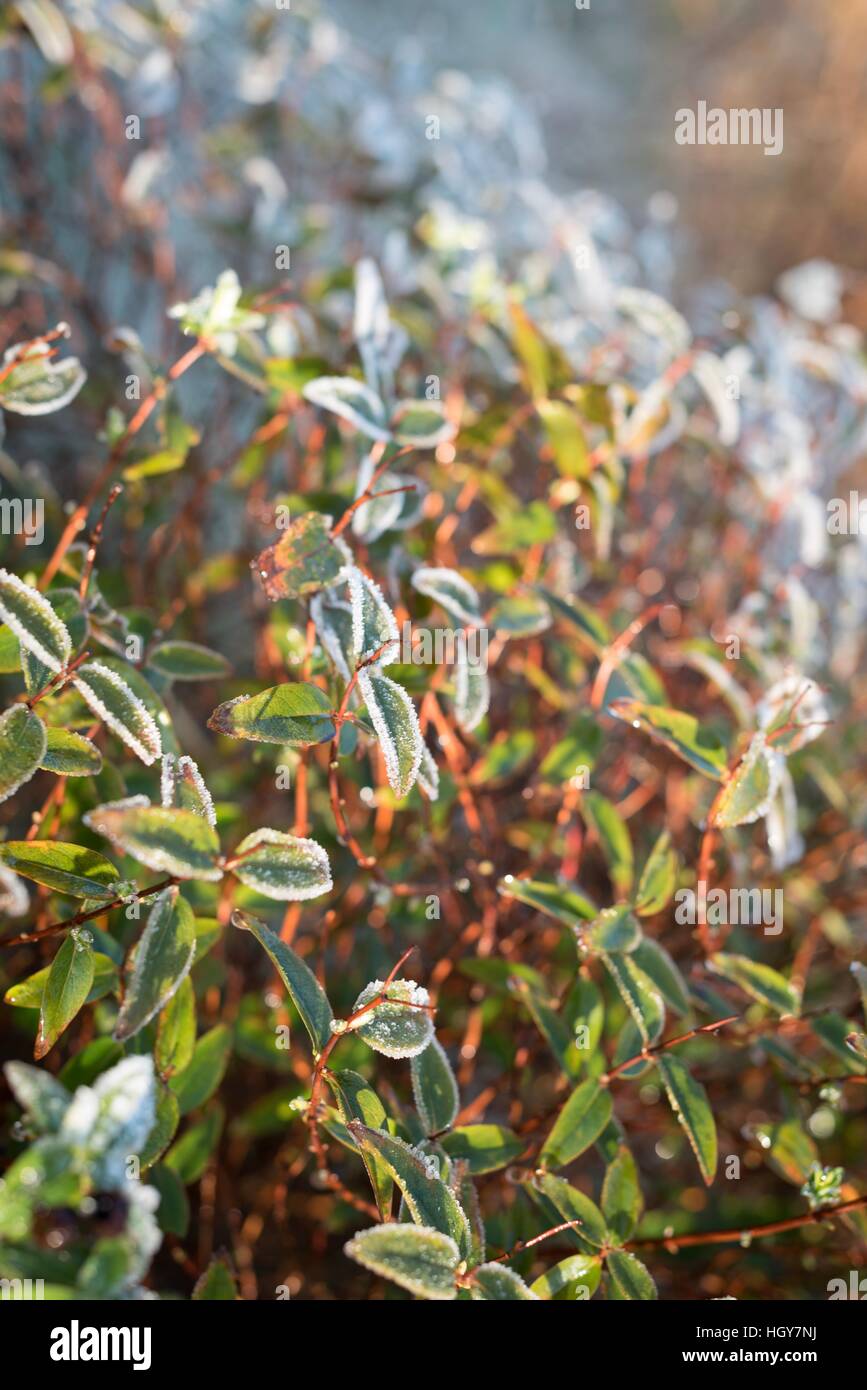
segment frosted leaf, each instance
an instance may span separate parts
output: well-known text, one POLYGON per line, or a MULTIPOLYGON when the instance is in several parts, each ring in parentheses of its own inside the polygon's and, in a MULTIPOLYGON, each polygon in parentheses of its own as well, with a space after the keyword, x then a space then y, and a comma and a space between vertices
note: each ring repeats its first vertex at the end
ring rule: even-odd
POLYGON ((373 674, 366 669, 359 672, 358 687, 376 732, 383 755, 389 784, 399 797, 405 797, 416 781, 424 751, 424 746, 416 710, 410 697, 403 687, 387 677, 373 674))
POLYGON ((378 651, 377 664, 384 665, 392 663, 398 655, 400 636, 397 622, 378 585, 355 566, 348 566, 346 572, 352 616, 352 636, 355 664, 368 660, 378 651))
POLYGON ((206 287, 190 301, 176 304, 168 310, 168 317, 180 320, 182 330, 185 334, 205 339, 215 345, 225 356, 233 357, 237 349, 239 334, 262 328, 267 323, 263 314, 240 306, 242 291, 236 272, 230 268, 221 273, 214 287, 206 287))
POLYGON ((327 852, 316 841, 263 827, 246 837, 237 848, 231 870, 246 886, 274 900, 287 901, 302 901, 317 897, 331 890, 333 884, 327 852))
POLYGON ((797 802, 794 781, 783 759, 777 796, 769 808, 766 817, 766 830, 773 869, 778 873, 800 860, 805 852, 805 843, 798 829, 797 802))
MULTIPOLYGON (((374 491, 388 494, 364 502, 353 514, 352 523, 353 532, 366 542, 370 544, 395 525, 401 515, 406 494, 394 490, 407 485, 411 481, 403 476, 386 471, 377 480, 374 491)), ((356 482, 356 498, 362 496, 371 483, 376 467, 372 455, 367 455, 361 464, 356 482)))
POLYGON ((620 313, 632 319, 647 336, 664 345, 671 359, 678 357, 688 348, 691 340, 691 331, 685 319, 661 296, 642 288, 622 287, 617 291, 616 306, 620 313))
POLYGON ((146 765, 152 764, 162 753, 162 742, 160 732, 153 718, 142 702, 120 675, 99 661, 93 661, 80 667, 72 683, 92 710, 146 765))
POLYGON ((141 864, 158 871, 163 871, 179 878, 218 881, 223 875, 218 861, 219 843, 215 830, 202 816, 185 809, 152 806, 146 797, 139 796, 97 806, 82 817, 84 825, 109 839, 141 864))
POLYGON ((53 1133, 57 1131, 72 1099, 70 1092, 50 1073, 22 1062, 12 1061, 5 1064, 3 1070, 10 1088, 17 1101, 28 1115, 40 1133, 53 1133))
POLYGON ((348 603, 328 597, 323 593, 317 593, 312 599, 310 605, 310 615, 323 648, 342 678, 348 682, 352 674, 351 668, 354 664, 352 610, 348 603))
POLYGON ((368 385, 352 377, 320 377, 308 383, 303 389, 303 396, 311 403, 328 410, 352 424, 367 436, 379 441, 388 441, 391 437, 382 400, 368 385))
POLYGON ((6 801, 25 783, 31 779, 43 762, 47 745, 47 734, 45 725, 36 713, 20 703, 10 706, 0 717, 0 802, 6 801))
POLYGON ((6 623, 24 648, 33 653, 50 672, 57 673, 66 666, 72 651, 72 641, 68 630, 44 596, 4 569, 0 569, 0 620, 6 623))
POLYGON ((419 787, 431 802, 436 801, 439 795, 439 771, 436 763, 427 745, 423 743, 417 778, 419 787))
POLYGON ((792 671, 775 683, 757 706, 757 721, 760 729, 767 733, 774 749, 789 755, 821 736, 830 716, 824 693, 813 679, 792 671), (777 737, 773 734, 788 724, 794 725, 790 731, 777 737))
POLYGON ((737 400, 731 399, 726 390, 726 371, 724 363, 714 354, 701 351, 694 354, 691 369, 692 374, 706 396, 717 418, 719 441, 724 447, 731 447, 736 443, 740 432, 740 412, 737 400))
POLYGON ((486 670, 481 664, 470 662, 466 648, 466 643, 462 643, 458 648, 457 659, 454 670, 454 682, 455 686, 454 701, 455 714, 458 722, 465 731, 469 732, 476 728, 488 710, 490 699, 490 684, 486 670))
POLYGON ((387 399, 391 395, 394 373, 406 349, 409 339, 403 327, 392 322, 379 269, 371 258, 364 257, 357 263, 355 274, 355 300, 353 334, 361 356, 366 380, 379 395, 387 399))
POLYGON ((417 591, 431 598, 462 623, 477 624, 482 620, 478 594, 472 585, 457 571, 444 567, 420 567, 412 574, 411 581, 417 591))
POLYGON ((353 1030, 376 1051, 393 1058, 415 1057, 428 1046, 434 1035, 433 1020, 428 1006, 430 1002, 428 991, 413 980, 394 980, 387 988, 382 980, 375 980, 368 984, 355 1001, 353 1014, 385 990, 386 999, 358 1021, 353 1030))
POLYGON ((71 357, 56 361, 49 356, 50 344, 41 339, 25 345, 18 344, 8 349, 3 358, 4 368, 15 358, 17 364, 0 385, 0 404, 5 410, 28 416, 39 416, 55 412, 70 403, 78 394, 86 379, 86 372, 77 358, 71 357))
POLYGON ((128 1056, 97 1078, 92 1087, 84 1086, 77 1090, 64 1116, 59 1132, 62 1137, 85 1149, 94 1184, 98 1187, 121 1188, 125 1186, 128 1158, 140 1152, 153 1127, 155 1116, 155 1081, 153 1058, 149 1055, 128 1056))
POLYGON ((787 270, 777 279, 777 288, 781 296, 792 309, 802 317, 821 324, 829 324, 839 318, 841 311, 841 299, 845 284, 840 269, 827 260, 815 258, 787 270))
POLYGON ((416 1296, 434 1301, 451 1301, 457 1297, 455 1278, 461 1259, 460 1249, 452 1238, 432 1227, 389 1222, 357 1233, 344 1247, 345 1253, 364 1267, 406 1289, 416 1296))
POLYGON ((720 796, 713 824, 720 828, 728 828, 752 823, 767 815, 779 787, 781 772, 784 762, 783 756, 767 746, 764 735, 759 734, 752 739, 747 753, 733 773, 720 796))
POLYGON ((175 807, 190 810, 206 819, 212 826, 216 826, 216 813, 211 795, 194 760, 185 754, 177 759, 171 754, 163 754, 161 774, 161 802, 164 807, 175 807))

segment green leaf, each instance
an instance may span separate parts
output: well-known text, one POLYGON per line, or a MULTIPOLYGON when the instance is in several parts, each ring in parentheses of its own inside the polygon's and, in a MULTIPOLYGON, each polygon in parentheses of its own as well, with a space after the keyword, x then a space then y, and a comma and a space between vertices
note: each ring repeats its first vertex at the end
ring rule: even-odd
POLYGON ((358 1233, 343 1247, 347 1255, 372 1272, 389 1279, 419 1297, 434 1301, 451 1301, 457 1297, 455 1278, 461 1259, 460 1250, 452 1238, 431 1227, 396 1223, 370 1227, 358 1233))
POLYGON ((468 643, 462 643, 458 646, 457 657, 454 669, 454 712, 458 723, 465 732, 472 732, 480 723, 487 712, 490 702, 490 683, 484 663, 469 660, 468 643))
POLYGON ((331 1039, 333 1015, 326 994, 309 968, 296 953, 258 919, 236 910, 231 917, 233 925, 254 935, 266 952, 279 973, 310 1037, 315 1052, 320 1053, 331 1039))
POLYGON ((550 749, 542 761, 539 771, 542 780, 561 783, 584 776, 585 784, 595 766, 602 744, 602 730, 592 717, 582 717, 572 724, 567 735, 550 749))
POLYGON ((46 751, 46 729, 39 716, 22 704, 16 704, 4 712, 0 718, 0 802, 5 801, 30 779, 41 766, 46 751))
POLYGON ((513 301, 508 305, 511 322, 512 343, 523 368, 528 390, 535 400, 546 399, 574 379, 574 372, 562 350, 546 338, 517 302, 513 301))
POLYGON ((45 1056, 75 1017, 85 1002, 92 986, 94 975, 94 952, 87 933, 73 928, 66 937, 50 967, 42 998, 38 1031, 34 1054, 37 1061, 45 1056))
POLYGON ((4 1065, 3 1070, 12 1093, 27 1115, 29 1120, 39 1133, 56 1133, 72 1098, 66 1087, 48 1072, 19 1061, 10 1061, 4 1065))
POLYGON ((571 1301, 589 1299, 597 1289, 601 1278, 601 1261, 598 1256, 578 1254, 565 1258, 547 1270, 532 1283, 531 1289, 539 1298, 548 1300, 571 1301))
POLYGON ((502 1169, 522 1154, 527 1147, 527 1141, 505 1127, 495 1124, 486 1123, 458 1127, 443 1135, 439 1142, 451 1159, 465 1161, 470 1173, 477 1176, 502 1169))
POLYGON ((518 730, 496 737, 489 745, 479 761, 471 771, 470 780, 473 786, 486 786, 491 783, 502 782, 515 776, 532 758, 536 745, 536 736, 530 730, 518 730))
POLYGON ((149 1169, 147 1176, 147 1183, 158 1191, 160 1200, 156 1216, 160 1229, 165 1233, 171 1234, 183 1239, 189 1230, 190 1211, 189 1203, 182 1184, 176 1172, 163 1164, 156 1164, 149 1169))
POLYGON ((456 430, 445 414, 445 406, 442 402, 423 400, 404 400, 396 404, 391 421, 391 428, 395 442, 420 448, 434 448, 453 437, 456 430))
POLYGON ((180 1109, 177 1097, 166 1085, 158 1080, 155 1090, 155 1116, 154 1123, 142 1147, 140 1158, 142 1171, 149 1169, 162 1155, 176 1134, 180 1118, 180 1109))
POLYGON ((231 1052, 232 1038, 230 1029, 224 1025, 218 1025, 197 1040, 189 1065, 170 1079, 169 1086, 176 1096, 182 1116, 202 1106, 214 1093, 221 1083, 226 1070, 231 1052))
POLYGON ((597 792, 587 791, 583 797, 580 808, 586 822, 595 832, 609 869, 611 880, 617 894, 626 895, 631 891, 634 869, 633 850, 628 829, 613 804, 597 792))
POLYGON ((351 423, 365 435, 376 440, 386 441, 391 438, 383 402, 367 385, 353 377, 331 377, 319 377, 305 386, 302 393, 308 401, 335 414, 351 423))
POLYGON ((10 841, 0 844, 0 861, 19 874, 62 894, 76 898, 89 899, 95 903, 112 901, 116 898, 119 879, 118 872, 112 864, 97 852, 81 846, 53 841, 32 840, 28 841, 10 841))
POLYGON ((408 1210, 416 1225, 432 1228, 452 1238, 464 1258, 468 1254, 470 1237, 467 1217, 451 1191, 435 1173, 436 1160, 412 1148, 401 1140, 378 1129, 369 1128, 356 1119, 347 1125, 359 1148, 375 1154, 388 1169, 403 1195, 408 1210))
MULTIPOLYGON (((45 987, 50 971, 50 966, 46 966, 8 989, 3 1001, 13 1007, 41 1009, 45 987)), ((92 1003, 104 997, 116 987, 118 980, 118 966, 114 961, 100 952, 94 951, 94 975, 92 984, 84 1003, 92 1003)))
POLYGON ((642 871, 635 900, 635 910, 642 916, 655 914, 663 910, 672 897, 677 884, 678 858, 671 844, 670 832, 666 828, 659 836, 642 871))
POLYGON ((612 640, 613 635, 607 623, 588 605, 574 595, 565 599, 541 586, 537 586, 539 592, 554 611, 555 615, 569 623, 581 636, 594 654, 600 656, 612 640))
POLYGON ((453 1124, 457 1115, 460 1103, 457 1082, 446 1052, 434 1036, 425 1049, 411 1058, 411 1082, 416 1109, 428 1135, 438 1134, 449 1129, 453 1124))
POLYGON ((309 683, 289 683, 266 690, 252 697, 240 697, 218 706, 208 721, 209 728, 231 737, 283 745, 298 746, 316 744, 334 737, 335 727, 331 717, 331 701, 321 689, 309 683))
POLYGON ((609 1229, 618 1241, 623 1242, 629 1239, 639 1219, 642 1208, 642 1199, 635 1161, 629 1149, 623 1145, 618 1148, 616 1156, 607 1166, 602 1191, 602 1209, 609 1229))
POLYGON ((472 1273, 471 1296, 474 1301, 537 1301, 538 1297, 515 1272, 501 1264, 495 1263, 487 1263, 477 1266, 472 1273))
POLYGON ((46 750, 40 765, 42 769, 64 776, 85 776, 96 775, 101 771, 103 764, 102 755, 96 745, 87 738, 62 728, 48 727, 46 731, 47 735, 46 750))
POLYGON ((718 953, 709 958, 707 964, 709 969, 736 984, 747 994, 780 1014, 797 1016, 800 1010, 800 998, 797 991, 775 970, 741 955, 718 953))
POLYGON ((383 992, 386 997, 352 1026, 354 1032, 376 1051, 393 1058, 413 1057, 427 1048, 433 1038, 434 1031, 428 991, 412 980, 397 979, 387 985, 381 980, 371 981, 359 995, 353 1007, 353 1015, 383 992))
POLYGON ((180 985, 163 1007, 159 1017, 154 1055, 158 1073, 164 1079, 183 1071, 191 1062, 196 1038, 196 1009, 195 992, 190 978, 187 974, 181 981, 180 985))
POLYGON ((613 1110, 609 1089, 600 1087, 597 1081, 591 1079, 584 1082, 575 1089, 561 1110, 542 1148, 539 1161, 543 1168, 561 1168, 569 1164, 592 1144, 609 1122, 613 1110))
MULTIPOLYGON (((51 356, 48 344, 45 340, 37 339, 25 344, 16 344, 6 350, 2 364, 7 367, 13 360, 17 363, 0 384, 0 403, 3 409, 27 416, 43 415, 59 410, 74 399, 86 380, 86 373, 77 358, 71 356, 57 361, 51 356)), ((47 13, 43 10, 37 29, 42 33, 47 13)))
POLYGON ((124 983, 123 1001, 114 1030, 115 1041, 126 1041, 140 1031, 169 1001, 191 968, 195 951, 195 924, 192 910, 180 894, 177 886, 169 886, 154 900, 143 934, 129 955, 124 983))
POLYGON ((629 905, 622 903, 610 908, 604 909, 589 926, 582 926, 576 929, 579 939, 593 952, 602 952, 629 953, 634 951, 642 939, 641 928, 629 905))
POLYGON ((542 421, 553 453, 557 471, 564 477, 576 479, 587 478, 589 452, 580 414, 565 401, 540 399, 535 403, 542 421))
MULTIPOLYGON (((347 1070, 337 1071, 328 1070, 327 1081, 336 1098, 341 1117, 347 1127, 352 1120, 357 1120, 372 1129, 387 1129, 387 1118, 385 1109, 372 1087, 356 1072, 347 1070)), ((370 1180, 379 1210, 384 1221, 390 1218, 392 1204, 393 1180, 388 1169, 379 1157, 371 1150, 361 1149, 360 1154, 370 1180)), ((350 1135, 350 1142, 357 1148, 350 1135)))
POLYGON ((207 820, 211 826, 216 826, 216 814, 212 798, 196 763, 187 755, 177 758, 172 754, 163 754, 161 774, 161 801, 164 808, 189 810, 207 820))
POLYGON ((72 682, 91 710, 147 765, 151 765, 162 754, 162 742, 160 731, 151 714, 129 685, 117 672, 101 662, 87 662, 79 668, 72 682))
POLYGON ((850 1046, 849 1039, 858 1035, 853 1033, 851 1021, 832 1010, 811 1020, 811 1028, 824 1045, 831 1051, 849 1074, 863 1073, 867 1068, 867 1061, 861 1057, 858 1051, 850 1046))
POLYGON ((192 1301, 235 1301, 238 1297, 235 1278, 226 1260, 215 1256, 211 1261, 207 1269, 197 1281, 191 1295, 192 1301))
POLYGON ((530 880, 518 879, 508 874, 498 885, 498 891, 505 896, 512 897, 551 916, 570 927, 580 926, 595 919, 598 910, 589 898, 577 890, 530 880))
POLYGON ((288 901, 309 900, 330 891, 333 885, 327 852, 314 840, 263 828, 246 837, 239 845, 226 867, 247 887, 273 900, 288 901))
POLYGON ((384 760, 389 784, 398 797, 406 796, 416 781, 424 747, 417 714, 413 702, 404 688, 389 678, 363 669, 358 675, 358 688, 376 732, 384 760))
POLYGON ((679 710, 652 705, 629 699, 618 699, 607 705, 607 711, 616 718, 643 730, 654 741, 666 747, 699 772, 717 781, 723 781, 727 765, 727 752, 713 734, 702 728, 694 717, 679 710))
POLYGON ((683 1129, 696 1157, 704 1182, 709 1186, 713 1181, 717 1165, 717 1138, 715 1121, 703 1086, 695 1080, 684 1063, 669 1053, 657 1055, 656 1062, 672 1109, 683 1129))
POLYGON ((181 640, 163 641, 151 651, 147 659, 147 665, 170 679, 185 681, 217 680, 226 676, 230 670, 230 664, 221 654, 199 644, 181 640))
POLYGON ((531 594, 509 596, 498 601, 487 615, 486 624, 499 635, 511 638, 525 638, 537 635, 547 630, 551 625, 551 616, 549 608, 539 596, 531 594))
POLYGON ((633 955, 611 955, 599 953, 635 1024, 644 1045, 648 1045, 656 1041, 662 1030, 665 1014, 662 998, 653 981, 635 962, 633 955))
POLYGON ((411 583, 417 591, 432 599, 462 624, 476 625, 481 622, 482 617, 478 594, 473 585, 457 571, 444 567, 423 567, 416 568, 411 577, 411 583))
POLYGON ((767 814, 779 784, 779 769, 783 761, 782 754, 767 747, 763 734, 754 738, 746 755, 734 770, 718 799, 713 816, 713 826, 723 829, 752 823, 767 814))
POLYGON ((756 1125, 755 1133, 760 1140, 768 1165, 786 1180, 800 1187, 806 1182, 812 1169, 820 1163, 819 1151, 813 1140, 797 1121, 787 1120, 775 1125, 756 1125))
POLYGON ((558 1221, 575 1223, 570 1236, 583 1252, 593 1254, 608 1243, 609 1239, 606 1224, 601 1212, 592 1200, 565 1180, 550 1174, 534 1175, 530 1188, 531 1193, 539 1194, 553 1211, 558 1221))
POLYGON ((676 1012, 682 1014, 690 1013, 691 1005, 688 990, 680 971, 669 953, 654 939, 645 937, 632 954, 632 960, 654 984, 665 1002, 676 1012))
POLYGON ((347 561, 349 553, 342 541, 334 542, 331 538, 331 517, 311 511, 295 519, 276 543, 261 553, 254 565, 269 600, 306 597, 335 582, 347 561))
POLYGON ((627 1251, 610 1251, 606 1258, 606 1266, 610 1279, 610 1297, 617 1300, 655 1300, 658 1296, 656 1286, 648 1270, 635 1255, 627 1251))
POLYGON ((111 840, 118 847, 149 868, 183 879, 194 878, 217 882, 222 876, 222 869, 218 866, 219 843, 215 830, 203 817, 190 810, 149 806, 145 798, 131 798, 126 801, 107 803, 95 808, 83 817, 84 823, 91 829, 111 840))
POLYGON ((198 1181, 202 1176, 218 1144, 224 1121, 224 1113, 221 1106, 215 1105, 201 1120, 186 1130, 175 1143, 166 1156, 164 1164, 174 1172, 183 1184, 187 1185, 198 1181))
POLYGON ((0 617, 19 640, 22 648, 31 653, 53 674, 64 669, 72 653, 72 641, 68 630, 44 596, 4 569, 0 569, 0 617))

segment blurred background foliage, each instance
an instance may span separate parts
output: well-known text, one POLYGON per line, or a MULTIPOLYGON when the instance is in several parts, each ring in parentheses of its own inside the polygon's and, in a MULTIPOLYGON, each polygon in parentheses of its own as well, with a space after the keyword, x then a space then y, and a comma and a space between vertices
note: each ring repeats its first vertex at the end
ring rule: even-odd
MULTIPOLYGON (((286 823, 286 794, 274 790, 272 762, 218 748, 203 727, 216 700, 274 680, 302 657, 298 619, 267 608, 246 567, 273 535, 275 498, 320 507, 350 500, 359 447, 334 431, 317 438, 308 410, 274 449, 250 436, 306 378, 350 355, 352 266, 365 253, 381 266, 395 313, 414 341, 408 374, 438 374, 472 404, 459 442, 459 471, 439 459, 426 478, 433 498, 414 557, 436 555, 440 523, 469 488, 446 562, 468 564, 490 592, 509 591, 541 544, 567 593, 576 588, 619 631, 652 599, 684 604, 691 636, 742 634, 747 654, 739 677, 755 699, 789 664, 832 686, 836 724, 829 743, 803 751, 797 767, 803 857, 779 865, 816 998, 851 1012, 854 988, 840 968, 863 953, 864 537, 829 547, 824 500, 863 478, 863 56, 867 14, 857 0, 598 0, 577 14, 567 0, 157 0, 151 7, 95 0, 20 0, 5 7, 0 34, 0 307, 6 344, 65 319, 88 386, 73 407, 48 420, 7 418, 3 491, 47 499, 46 553, 100 465, 127 374, 163 369, 184 350, 169 305, 191 297, 230 264, 248 291, 289 279, 290 311, 268 318, 264 389, 207 363, 187 375, 138 461, 175 450, 181 463, 163 478, 128 477, 100 554, 100 584, 108 597, 147 628, 177 605, 178 633, 218 647, 238 678, 170 703, 181 745, 201 761, 225 825, 242 832, 265 809, 286 823), (571 358, 576 379, 625 377, 637 391, 656 378, 653 352, 613 349, 587 332, 589 292, 572 274, 569 253, 592 241, 610 284, 644 285, 683 308, 698 336, 755 376, 737 468, 705 431, 662 453, 620 497, 612 549, 582 547, 526 505, 538 497, 538 457, 551 469, 550 439, 500 430, 525 399, 514 343, 505 348, 497 321, 506 285, 571 358), (676 146, 674 111, 697 101, 785 109, 785 152, 676 146), (779 276, 801 262, 830 262, 788 283, 779 276), (277 248, 292 248, 289 275, 275 267, 277 248), (441 139, 426 140, 428 117, 441 121, 441 139), (821 358, 818 381, 800 369, 821 358)), ((268 1298, 279 1283, 298 1298, 366 1297, 371 1282, 339 1253, 355 1217, 329 1195, 310 1189, 303 1134, 292 1132, 289 1102, 305 1088, 294 1055, 274 1054, 273 1022, 282 1018, 260 960, 219 950, 202 962, 198 990, 208 1022, 230 1018, 236 1052, 221 1097, 229 1117, 219 1165, 207 1170, 185 1255, 169 1240, 158 1258, 159 1284, 186 1291, 190 1267, 227 1244, 242 1267, 242 1291, 268 1298)), ((626 1126, 633 1135, 654 1237, 672 1223, 734 1225, 789 1216, 797 1192, 768 1164, 762 1129, 796 1112, 823 1155, 857 1179, 867 1139, 864 1101, 807 1104, 796 1080, 781 1101, 766 1052, 705 1041, 694 1052, 721 1125, 722 1152, 746 1153, 744 1183, 719 1182, 709 1195, 673 1125, 660 1136, 651 1087, 631 1090, 626 1126)), ((585 759, 583 705, 589 670, 584 652, 561 642, 548 665, 509 647, 486 734, 533 730, 533 773, 517 749, 485 817, 485 834, 468 837, 453 786, 424 823, 417 805, 396 858, 466 852, 466 908, 449 925, 449 948, 491 951, 484 882, 564 848, 553 838, 564 777, 537 768, 567 734, 585 759)), ((442 990, 439 1030, 470 1096, 490 1093, 491 1116, 515 1124, 551 1099, 537 1072, 538 1034, 498 993, 446 967, 419 906, 380 901, 324 828, 328 801, 314 786, 310 815, 334 860, 342 897, 330 922, 329 969, 345 1009, 365 980, 386 971, 394 948, 422 946, 423 974, 442 990)), ((864 1255, 818 1228, 767 1245, 654 1256, 654 1272, 664 1295, 823 1298, 827 1280, 864 1255)), ((664 821, 696 851, 700 802, 693 779, 619 730, 599 763, 604 789, 631 817, 656 798, 635 835, 645 855, 664 821)), ((536 1229, 500 1174, 492 1175, 492 1240, 505 1248, 536 1229)), ((651 650, 687 708, 720 722, 719 702, 694 672, 651 650)), ((508 951, 563 966, 559 933, 510 924, 508 951)), ((767 873, 767 858, 747 837, 731 855, 741 872, 767 873)), ((602 900, 608 881, 598 847, 582 866, 582 882, 602 900)), ((305 908, 298 940, 317 952, 321 944, 317 909, 305 908)), ((26 1055, 17 1018, 0 1025, 6 1055, 26 1055)), ((669 921, 658 926, 686 970, 692 951, 669 921)), ((790 965, 795 951, 788 929, 771 963, 790 965)), ((574 496, 560 481, 544 495, 561 509, 574 496)), ((13 561, 24 572, 44 552, 17 547, 13 561)), ((788 1165, 788 1181, 799 1183, 804 1153, 788 1165)), ((391 827, 391 807, 379 811, 377 835, 391 827)), ((383 570, 391 541, 373 548, 383 570)))

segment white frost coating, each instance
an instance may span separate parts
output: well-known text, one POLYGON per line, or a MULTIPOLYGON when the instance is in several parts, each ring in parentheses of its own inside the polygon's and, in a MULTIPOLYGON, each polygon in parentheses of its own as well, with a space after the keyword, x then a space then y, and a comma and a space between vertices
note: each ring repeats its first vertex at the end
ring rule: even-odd
POLYGON ((20 878, 4 865, 0 863, 0 911, 9 916, 18 917, 25 915, 29 909, 29 898, 20 878))
MULTIPOLYGON (((409 979, 398 979, 386 986, 383 980, 375 980, 369 983, 359 995, 353 1007, 353 1014, 385 991, 385 999, 367 1014, 362 1016, 353 1026, 370 1046, 384 1055, 397 1059, 417 1056, 429 1045, 434 1035, 433 1020, 428 1009, 430 997, 426 988, 409 979)), ((426 1156, 414 1149, 417 1158, 426 1162, 426 1156)))
POLYGON ((439 772, 435 761, 427 745, 423 743, 421 758, 418 771, 418 785, 430 801, 437 801, 439 793, 439 772))
POLYGON ((187 809, 203 817, 211 825, 216 827, 216 813, 211 795, 194 760, 187 755, 183 755, 176 762, 173 754, 163 754, 161 772, 161 800, 163 807, 187 809), (179 787, 184 781, 188 782, 194 790, 199 802, 199 807, 188 805, 184 807, 177 798, 179 787))
POLYGON ((416 590, 439 603, 446 611, 467 623, 474 624, 479 622, 481 616, 478 594, 471 584, 458 572, 446 567, 419 567, 410 578, 416 590))
POLYGON ((256 848, 268 845, 296 851, 299 857, 294 865, 275 859, 258 861, 247 859, 231 869, 246 885, 277 901, 300 901, 312 899, 330 891, 333 886, 329 858, 324 848, 316 841, 267 828, 263 828, 248 835, 236 848, 235 857, 251 854, 256 848), (314 882, 300 885, 287 881, 287 874, 297 873, 299 868, 314 875, 314 882))
POLYGON ((72 649, 71 637, 65 625, 42 594, 5 569, 0 569, 0 618, 6 623, 22 645, 55 674, 68 662, 72 649), (11 589, 36 608, 42 621, 57 641, 62 651, 61 660, 49 652, 38 638, 28 630, 15 611, 4 602, 2 591, 4 587, 11 589))
POLYGON ((377 658, 377 665, 387 665, 395 660, 399 652, 400 634, 396 619, 378 585, 355 566, 348 566, 346 573, 353 623, 353 645, 356 662, 367 660, 384 645, 388 644, 377 658))
POLYGON ((651 291, 636 287, 622 287, 616 292, 616 310, 633 320, 642 332, 652 339, 665 345, 672 359, 686 351, 691 341, 692 334, 687 321, 665 299, 651 291))
MULTIPOLYGON (((47 744, 47 733, 45 725, 34 711, 27 711, 22 728, 16 736, 20 739, 24 727, 36 723, 40 732, 40 748, 37 756, 33 756, 26 766, 22 769, 22 774, 16 781, 12 781, 7 770, 0 792, 0 802, 4 802, 14 795, 20 787, 30 780, 38 769, 45 755, 47 744)), ((26 707, 20 704, 15 704, 5 711, 0 718, 0 738, 6 736, 7 728, 13 721, 22 723, 21 716, 26 707)))
POLYGON ((720 445, 731 447, 736 443, 740 432, 740 412, 738 402, 730 398, 726 390, 726 374, 725 365, 717 355, 702 351, 694 354, 691 368, 692 374, 706 396, 717 418, 720 445))
POLYGON ((798 732, 794 731, 783 746, 787 752, 793 752, 820 737, 829 718, 829 711, 823 692, 814 680, 795 671, 790 671, 770 688, 757 706, 757 719, 760 729, 766 730, 775 723, 779 716, 786 712, 786 721, 799 725, 798 732))
POLYGON ((378 675, 374 678, 386 687, 387 694, 399 705, 403 721, 399 729, 389 722, 380 702, 383 693, 381 685, 378 693, 370 673, 366 669, 359 672, 358 687, 376 732, 383 755, 389 784, 398 796, 405 797, 416 781, 424 752, 424 743, 416 711, 411 699, 404 688, 386 676, 378 675), (404 764, 402 769, 401 764, 402 755, 404 764), (403 747, 398 746, 401 739, 403 747))
POLYGON ((468 732, 476 728, 488 710, 490 698, 490 685, 486 672, 480 667, 469 664, 465 642, 458 646, 456 665, 454 669, 455 687, 455 714, 462 728, 468 732))
POLYGON ((766 817, 766 831, 773 868, 778 873, 801 860, 805 850, 805 843, 798 829, 797 804, 795 786, 787 765, 783 758, 778 795, 769 808, 766 817))
POLYGON ((326 653, 343 679, 347 681, 351 680, 351 673, 336 631, 327 618, 329 608, 340 607, 351 613, 349 605, 341 603, 325 604, 324 594, 320 592, 313 596, 310 603, 310 614, 320 641, 326 653))
POLYGON ((153 1127, 155 1110, 155 1084, 153 1060, 150 1055, 128 1056, 97 1078, 92 1087, 86 1086, 77 1089, 61 1123, 60 1136, 86 1148, 87 1156, 93 1167, 94 1180, 107 1186, 123 1187, 126 1177, 126 1166, 129 1155, 138 1153, 153 1127))
POLYGON ((82 666, 72 683, 90 707, 102 720, 148 767, 162 754, 161 734, 157 725, 143 703, 117 673, 95 660, 82 666), (138 724, 137 733, 121 721, 105 704, 85 678, 87 673, 96 674, 110 684, 122 699, 130 703, 138 724))
POLYGON ((101 833, 99 825, 95 819, 99 812, 150 808, 151 802, 147 795, 139 794, 100 805, 82 816, 83 823, 89 828, 101 833))

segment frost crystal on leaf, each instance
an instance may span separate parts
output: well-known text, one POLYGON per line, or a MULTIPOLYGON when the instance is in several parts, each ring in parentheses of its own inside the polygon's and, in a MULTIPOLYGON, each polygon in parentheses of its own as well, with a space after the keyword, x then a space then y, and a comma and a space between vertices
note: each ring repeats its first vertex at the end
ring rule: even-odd
POLYGON ((416 711, 411 699, 403 687, 385 676, 371 674, 367 669, 359 673, 358 687, 377 734, 384 758, 388 783, 399 797, 406 796, 416 781, 424 750, 424 744, 416 711))
POLYGON ((81 666, 72 683, 89 706, 112 731, 147 765, 152 764, 162 753, 161 734, 151 715, 139 698, 118 674, 97 660, 81 666))

